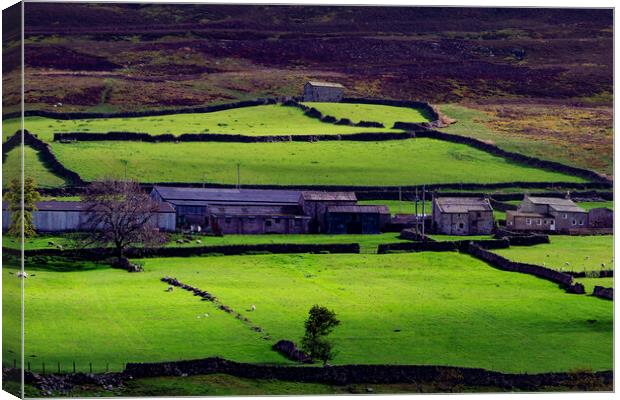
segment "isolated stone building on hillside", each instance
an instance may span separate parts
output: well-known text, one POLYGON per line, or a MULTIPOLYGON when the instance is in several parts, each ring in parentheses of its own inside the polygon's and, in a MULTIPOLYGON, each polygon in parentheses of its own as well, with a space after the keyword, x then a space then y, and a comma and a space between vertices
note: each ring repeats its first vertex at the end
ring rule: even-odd
POLYGON ((304 86, 304 90, 303 101, 308 102, 339 102, 342 100, 344 92, 344 86, 340 84, 329 82, 309 81, 304 86))
POLYGON ((506 216, 506 226, 508 230, 527 231, 550 231, 567 232, 572 229, 588 228, 588 212, 575 204, 572 200, 564 198, 540 197, 533 197, 526 195, 516 210, 507 211, 506 216))
POLYGON ((433 231, 438 234, 455 235, 486 235, 492 233, 495 225, 494 221, 493 210, 488 199, 484 198, 462 197, 434 197, 432 211, 433 231))

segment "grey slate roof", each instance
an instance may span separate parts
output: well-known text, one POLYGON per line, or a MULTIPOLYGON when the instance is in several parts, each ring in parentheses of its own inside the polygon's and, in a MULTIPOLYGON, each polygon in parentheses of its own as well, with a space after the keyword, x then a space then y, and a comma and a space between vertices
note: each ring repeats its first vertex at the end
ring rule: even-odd
POLYGON ((491 211, 493 210, 488 200, 484 198, 464 197, 437 197, 435 201, 440 211, 444 213, 466 213, 472 211, 491 211))
POLYGON ((370 213, 389 214, 389 209, 387 206, 379 205, 354 205, 350 206, 327 206, 327 212, 332 213, 370 213))
POLYGON ((358 201, 354 192, 337 192, 315 191, 304 191, 300 193, 304 200, 311 201, 358 201))
POLYGON ((317 81, 309 81, 306 83, 312 85, 310 86, 325 87, 344 88, 344 86, 338 83, 331 82, 317 81))
POLYGON ((274 190, 252 189, 235 189, 213 188, 194 188, 176 187, 156 186, 152 189, 157 192, 164 200, 174 204, 191 201, 195 204, 208 204, 211 202, 247 204, 255 203, 280 204, 298 204, 301 192, 292 190, 274 190))
POLYGON ((572 212, 585 213, 586 211, 582 208, 578 206, 572 200, 563 198, 543 197, 533 197, 527 196, 527 199, 534 204, 539 205, 547 205, 552 209, 556 211, 563 212, 572 212))

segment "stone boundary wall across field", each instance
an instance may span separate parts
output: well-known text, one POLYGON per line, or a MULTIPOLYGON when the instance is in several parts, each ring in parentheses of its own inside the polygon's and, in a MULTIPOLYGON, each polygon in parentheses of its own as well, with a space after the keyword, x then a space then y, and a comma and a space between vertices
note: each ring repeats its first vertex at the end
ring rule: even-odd
POLYGON ((613 300, 613 288, 607 288, 599 286, 595 286, 593 291, 593 295, 600 298, 611 300, 613 300))
MULTIPOLYGON (((416 137, 436 139, 456 143, 468 145, 491 154, 511 160, 519 163, 566 174, 573 175, 597 182, 603 182, 611 185, 612 181, 605 176, 594 171, 583 168, 569 166, 561 163, 542 159, 504 150, 493 144, 490 144, 474 138, 456 134, 451 134, 442 132, 435 130, 421 130, 416 126, 411 126, 412 132, 414 132, 416 137)), ((393 128, 408 130, 407 124, 401 123, 397 128, 398 122, 393 128)))
POLYGON ((76 141, 136 141, 154 143, 203 142, 257 143, 288 142, 346 141, 372 141, 401 140, 412 139, 414 135, 408 132, 366 132, 343 134, 315 134, 263 135, 257 136, 238 134, 212 133, 186 133, 177 135, 171 134, 161 134, 153 135, 148 133, 132 132, 103 132, 99 133, 91 132, 68 132, 64 133, 54 133, 53 141, 64 143, 76 141))
POLYGON ((122 375, 138 378, 169 376, 201 375, 218 373, 251 379, 261 379, 342 385, 361 383, 386 384, 395 383, 446 383, 454 386, 459 385, 499 387, 509 389, 538 390, 547 386, 562 386, 573 387, 576 382, 589 382, 610 385, 613 381, 613 371, 591 372, 525 374, 504 373, 475 368, 423 365, 348 365, 319 367, 279 366, 239 363, 219 358, 209 358, 205 359, 170 362, 146 363, 128 363, 122 375))
POLYGON ((472 244, 463 249, 463 251, 485 262, 498 269, 506 271, 517 272, 532 275, 564 286, 568 292, 578 294, 585 294, 584 286, 579 283, 573 285, 573 277, 569 274, 557 271, 537 265, 515 262, 507 259, 499 255, 486 250, 476 244, 472 244))
POLYGON ((504 239, 474 240, 465 240, 447 241, 425 241, 403 242, 379 244, 377 252, 379 254, 384 254, 396 251, 410 251, 414 252, 435 251, 462 251, 467 249, 469 245, 474 244, 487 249, 501 249, 508 248, 510 245, 509 241, 504 239))
MULTIPOLYGON (((246 107, 250 107, 273 104, 286 100, 286 98, 264 98, 216 105, 197 107, 187 107, 174 109, 139 111, 117 112, 109 113, 87 112, 59 112, 40 110, 27 110, 23 113, 25 117, 36 116, 61 120, 91 119, 110 118, 121 118, 144 117, 196 113, 208 113, 246 107)), ((3 120, 22 117, 20 112, 14 112, 1 115, 3 120)))
MULTIPOLYGON (((24 130, 24 144, 31 147, 39 152, 39 156, 42 162, 51 172, 65 180, 72 185, 82 185, 85 183, 82 179, 79 174, 66 168, 56 157, 52 152, 49 145, 39 139, 26 130, 24 130)), ((9 152, 15 148, 19 147, 22 143, 21 138, 21 131, 17 131, 14 135, 8 138, 6 142, 3 143, 2 147, 3 163, 5 162, 9 152)))
POLYGON ((582 271, 578 272, 572 271, 564 271, 568 274, 576 278, 586 278, 584 277, 593 278, 604 278, 613 277, 614 275, 614 270, 595 270, 591 271, 582 271))
MULTIPOLYGON (((356 243, 330 244, 283 244, 225 245, 204 246, 196 247, 167 247, 147 249, 126 249, 125 256, 132 258, 155 257, 187 257, 212 254, 226 255, 273 254, 309 253, 354 254, 360 253, 360 245, 356 243)), ((114 256, 114 252, 112 248, 65 249, 50 248, 44 249, 25 250, 25 257, 50 256, 60 256, 77 259, 102 260, 114 256)), ((3 247, 3 253, 19 256, 20 250, 3 247)))

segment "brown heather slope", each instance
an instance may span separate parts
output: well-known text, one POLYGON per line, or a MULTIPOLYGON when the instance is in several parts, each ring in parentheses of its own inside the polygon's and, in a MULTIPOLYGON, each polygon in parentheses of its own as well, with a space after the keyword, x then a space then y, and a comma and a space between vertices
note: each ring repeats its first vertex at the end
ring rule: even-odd
MULTIPOLYGON (((343 82, 349 96, 426 100, 437 103, 465 102, 493 119, 485 126, 499 137, 507 137, 530 154, 572 163, 610 173, 612 144, 611 129, 613 20, 611 10, 358 7, 250 6, 27 3, 26 8, 26 107, 59 111, 121 111, 201 105, 267 96, 300 95, 302 83, 311 78, 343 82), (554 145, 560 140, 566 142, 561 154, 550 154, 544 147, 554 145), (532 140, 543 145, 536 150, 525 145, 532 140), (586 144, 592 147, 584 157, 581 150, 586 144), (591 154, 601 151, 600 160, 591 154)), ((453 131, 470 123, 461 116, 453 131)))

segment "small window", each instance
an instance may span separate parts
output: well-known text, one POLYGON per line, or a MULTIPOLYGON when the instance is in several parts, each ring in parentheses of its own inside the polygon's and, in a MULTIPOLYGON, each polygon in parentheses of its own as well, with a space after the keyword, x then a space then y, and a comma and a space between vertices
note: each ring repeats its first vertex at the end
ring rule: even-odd
POLYGON ((531 225, 532 224, 532 220, 530 218, 526 218, 526 223, 527 225, 531 225))
POLYGON ((272 225, 272 221, 270 220, 266 220, 265 222, 265 226, 267 227, 271 227, 272 225))
POLYGON ((544 221, 544 225, 548 225, 548 223, 549 221, 545 219, 544 221))
POLYGON ((279 224, 280 222, 280 218, 275 218, 275 220, 274 220, 276 224, 279 224))
POLYGON ((541 219, 537 219, 536 221, 537 225, 542 225, 542 220, 541 219))
POLYGON ((563 216, 564 219, 568 219, 568 214, 564 213, 563 216))
POLYGON ((576 219, 572 219, 572 225, 576 225, 577 223, 576 219))
POLYGON ((509 224, 507 225, 511 225, 514 223, 511 221, 506 222, 509 224))
POLYGON ((463 229, 464 228, 464 224, 463 223, 459 223, 458 227, 460 228, 458 229, 463 229))
POLYGON ((583 220, 579 220, 579 225, 584 225, 584 221, 583 220))
POLYGON ((477 217, 480 218, 482 217, 482 213, 481 212, 477 212, 477 217))

